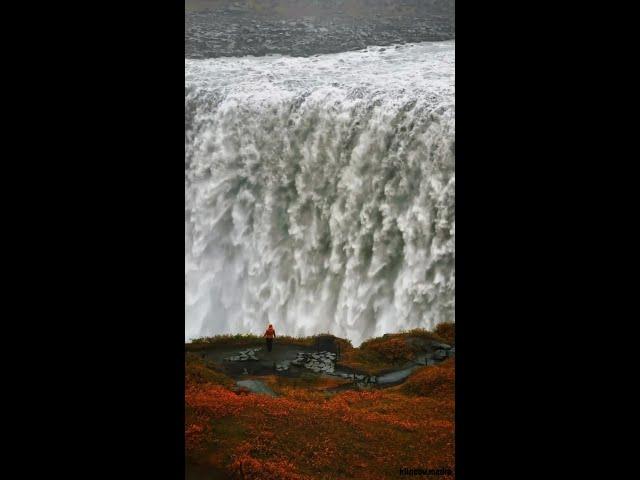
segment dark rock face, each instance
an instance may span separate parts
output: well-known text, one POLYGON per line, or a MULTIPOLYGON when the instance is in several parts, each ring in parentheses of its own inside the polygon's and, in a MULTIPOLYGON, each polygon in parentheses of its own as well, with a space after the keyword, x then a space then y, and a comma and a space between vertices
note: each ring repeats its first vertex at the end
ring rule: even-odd
POLYGON ((371 45, 388 45, 428 41, 450 40, 455 38, 455 13, 453 0, 398 0, 391 2, 384 0, 335 0, 321 3, 310 0, 275 0, 271 2, 231 1, 199 1, 194 8, 185 8, 185 58, 209 58, 227 56, 282 54, 294 56, 307 56, 361 49, 371 45))

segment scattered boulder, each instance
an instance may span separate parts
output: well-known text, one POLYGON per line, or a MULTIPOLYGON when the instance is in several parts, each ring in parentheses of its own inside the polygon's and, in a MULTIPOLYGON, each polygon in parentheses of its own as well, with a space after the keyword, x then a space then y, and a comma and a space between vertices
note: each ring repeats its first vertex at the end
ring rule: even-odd
POLYGON ((321 351, 323 352, 312 353, 298 352, 296 357, 297 358, 290 362, 293 365, 306 368, 316 373, 322 373, 333 374, 335 371, 335 362, 336 356, 333 352, 321 351))
POLYGON ((249 361, 247 360, 257 361, 258 359, 255 353, 261 349, 259 346, 258 348, 249 349, 241 351, 234 355, 224 358, 224 361, 249 361))

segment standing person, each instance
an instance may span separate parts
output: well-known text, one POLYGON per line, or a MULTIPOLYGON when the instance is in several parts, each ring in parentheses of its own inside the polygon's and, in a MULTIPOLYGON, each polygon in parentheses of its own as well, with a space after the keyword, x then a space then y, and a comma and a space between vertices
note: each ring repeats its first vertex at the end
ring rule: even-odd
POLYGON ((272 325, 270 323, 264 335, 264 337, 266 337, 267 348, 268 352, 272 352, 273 340, 275 337, 275 330, 272 325))

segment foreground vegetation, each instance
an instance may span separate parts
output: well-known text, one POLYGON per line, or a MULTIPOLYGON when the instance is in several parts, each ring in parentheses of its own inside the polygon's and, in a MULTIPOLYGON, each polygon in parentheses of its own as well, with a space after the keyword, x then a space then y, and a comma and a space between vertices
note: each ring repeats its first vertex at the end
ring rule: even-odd
MULTIPOLYGON (((259 377, 277 393, 277 397, 252 394, 234 387, 234 381, 204 362, 199 355, 187 353, 186 367, 185 430, 187 463, 219 473, 220 478, 251 480, 379 479, 398 478, 400 468, 454 468, 454 400, 455 364, 452 358, 439 365, 419 369, 404 383, 392 388, 381 390, 335 392, 334 388, 344 384, 343 380, 307 375, 296 378, 273 376, 259 377)), ((365 362, 382 363, 398 360, 396 348, 403 353, 405 347, 397 347, 400 341, 430 335, 438 341, 453 343, 452 327, 443 327, 441 332, 406 332, 373 340, 362 345, 362 350, 372 354, 365 362)), ((411 341, 404 341, 411 351, 411 341)))

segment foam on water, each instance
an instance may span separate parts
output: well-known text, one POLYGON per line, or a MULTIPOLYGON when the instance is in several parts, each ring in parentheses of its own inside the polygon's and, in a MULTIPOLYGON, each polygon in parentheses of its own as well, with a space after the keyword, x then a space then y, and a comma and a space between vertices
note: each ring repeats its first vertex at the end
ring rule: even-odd
POLYGON ((303 58, 279 56, 185 60, 185 339, 218 333, 261 332, 270 321, 281 334, 306 335, 327 331, 351 339, 356 346, 369 337, 408 328, 427 327, 454 319, 455 158, 454 41, 381 48, 303 58))

